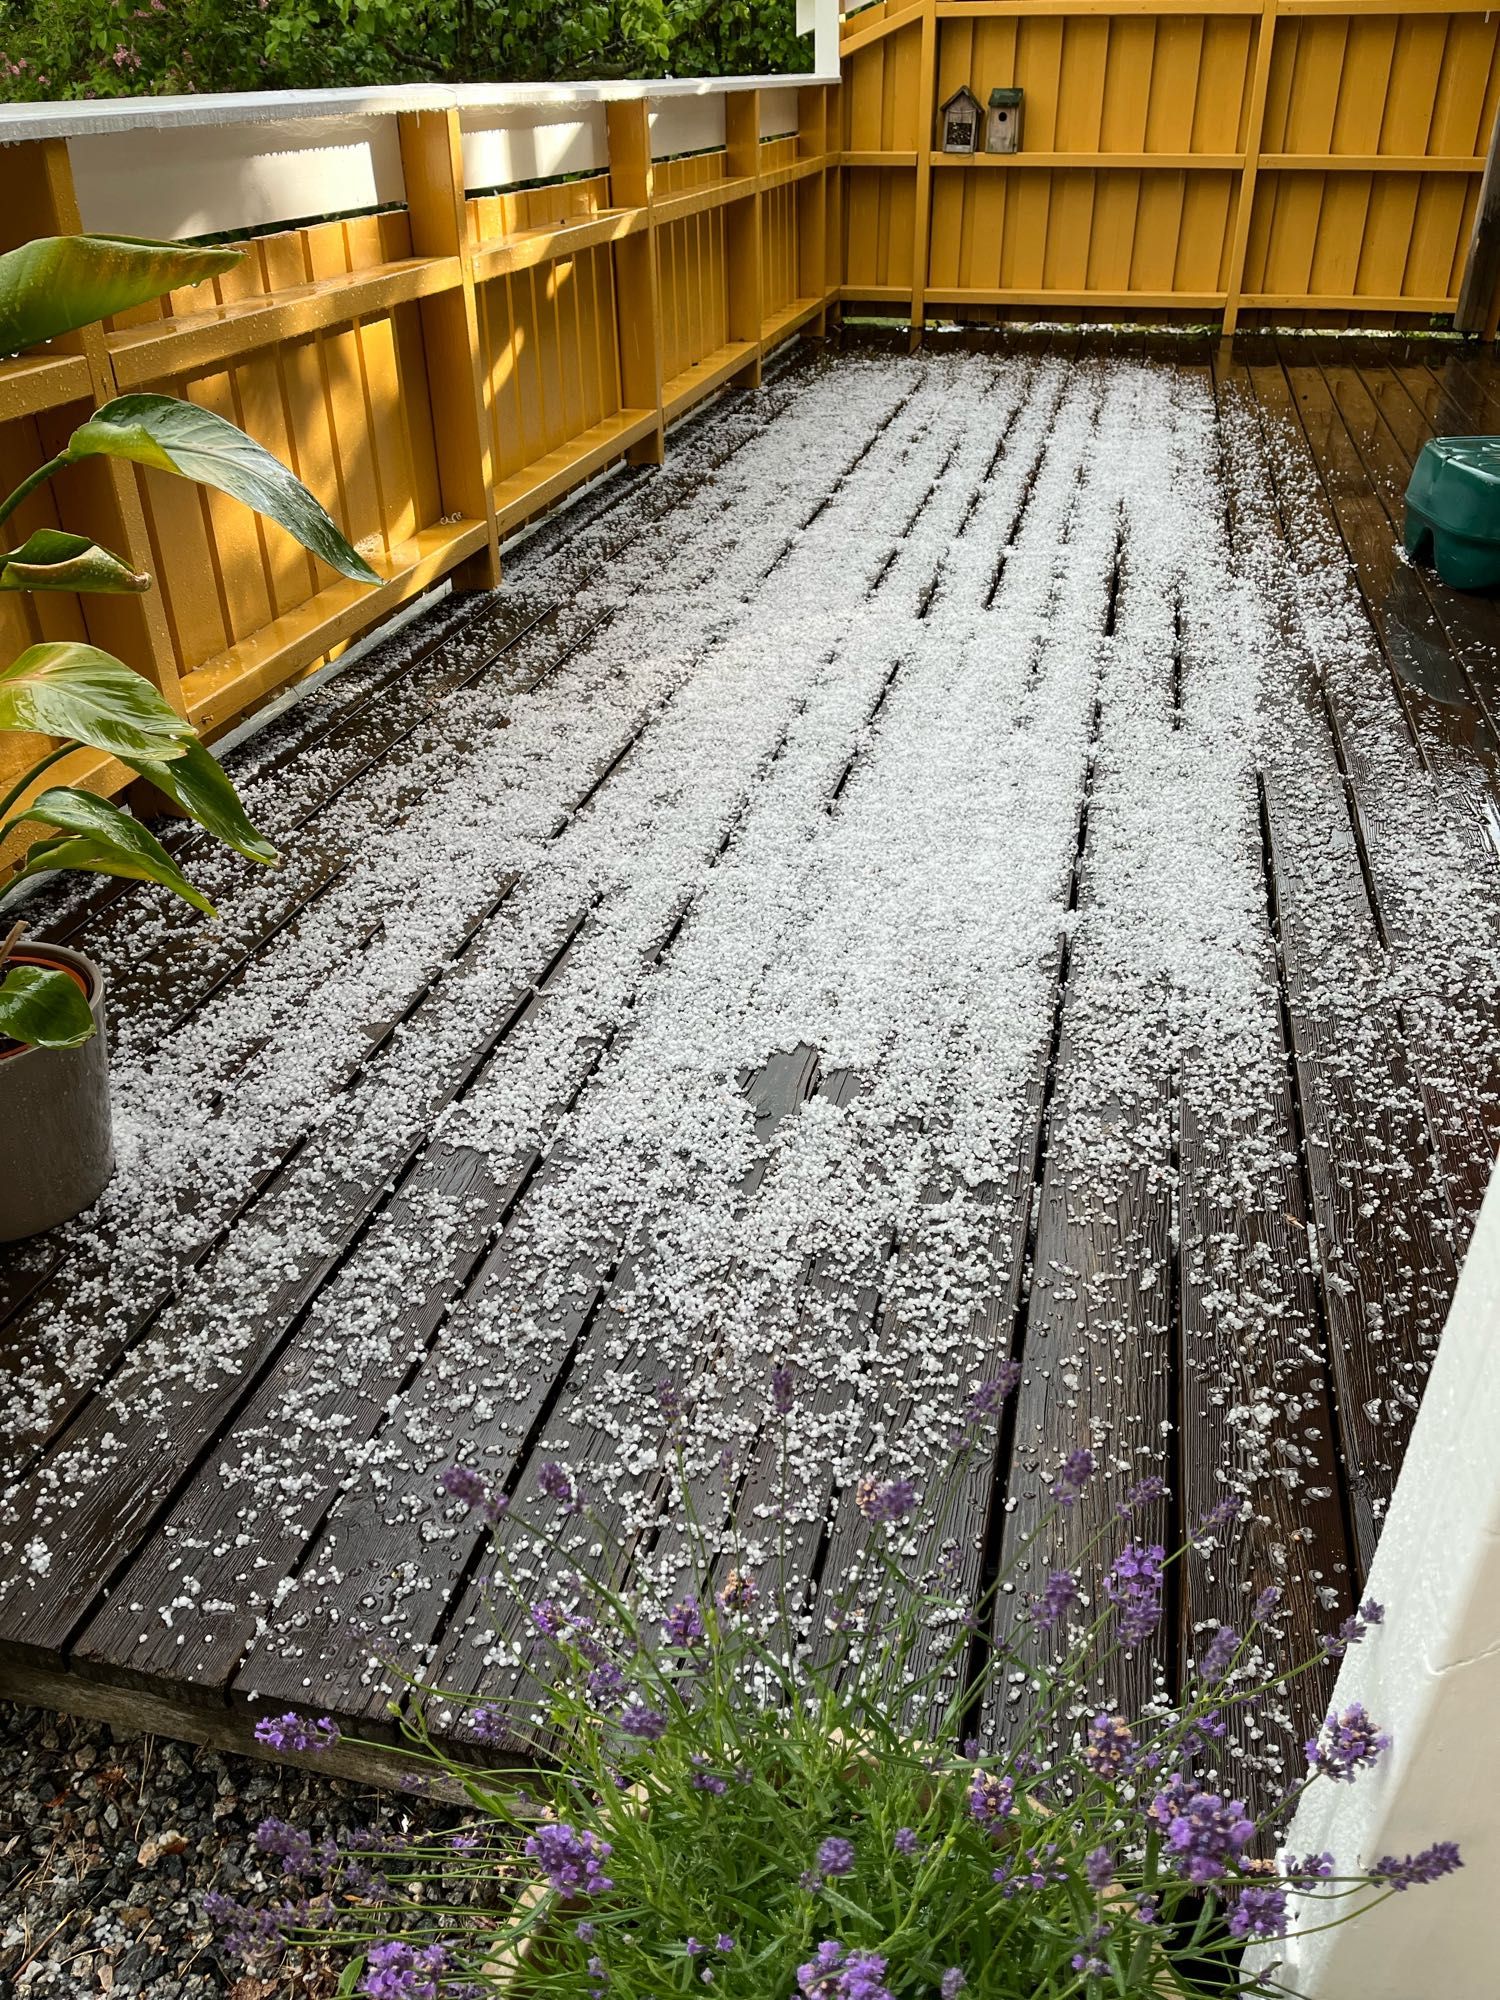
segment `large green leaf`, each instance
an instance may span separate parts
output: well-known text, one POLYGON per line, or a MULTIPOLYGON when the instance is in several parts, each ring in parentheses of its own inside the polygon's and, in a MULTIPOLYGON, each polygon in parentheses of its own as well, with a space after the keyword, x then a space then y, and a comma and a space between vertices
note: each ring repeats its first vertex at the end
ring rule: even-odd
POLYGON ((161 884, 209 915, 215 914, 212 904, 190 882, 150 831, 138 820, 110 802, 86 790, 56 786, 40 793, 11 824, 34 821, 75 839, 39 843, 30 850, 18 877, 64 866, 81 867, 161 884), (88 845, 89 855, 60 859, 58 849, 75 847, 80 840, 88 845))
POLYGON ((74 979, 65 973, 29 966, 17 966, 0 979, 0 1036, 26 1045, 60 1049, 76 1047, 89 1040, 95 1029, 89 1002, 74 979))
POLYGON ((215 758, 199 742, 193 741, 182 757, 164 765, 129 759, 135 769, 153 783, 215 837, 248 858, 271 866, 280 860, 276 849, 251 823, 232 784, 215 758))
POLYGON ((144 239, 80 235, 37 238, 0 257, 0 354, 12 354, 229 269, 241 260, 242 253, 235 249, 199 247, 144 239))
POLYGON ((81 835, 38 842, 27 851, 24 865, 16 870, 11 880, 17 882, 39 874, 71 870, 100 873, 123 879, 161 882, 210 915, 217 915, 212 906, 183 878, 184 888, 166 877, 153 863, 111 843, 81 835))
POLYGON ((181 475, 222 490, 279 523, 301 543, 343 575, 361 583, 380 583, 380 576, 350 544, 320 504, 277 458, 216 413, 177 399, 151 394, 132 394, 110 401, 73 434, 63 455, 70 460, 104 454, 181 475))
POLYGON ((45 642, 28 648, 0 673, 0 730, 28 730, 70 739, 123 757, 163 761, 181 757, 194 731, 186 719, 176 714, 145 678, 102 650, 77 642, 45 642))
POLYGON ((22 546, 9 555, 0 553, 0 589, 33 592, 55 590, 83 592, 138 593, 150 589, 151 575, 132 571, 122 559, 86 537, 49 528, 35 531, 22 546))

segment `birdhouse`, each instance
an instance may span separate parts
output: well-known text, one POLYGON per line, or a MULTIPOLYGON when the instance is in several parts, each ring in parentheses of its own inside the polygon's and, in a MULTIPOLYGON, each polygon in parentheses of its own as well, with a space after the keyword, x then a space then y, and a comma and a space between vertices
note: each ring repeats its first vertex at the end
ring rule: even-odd
POLYGON ((1018 87, 998 87, 991 90, 986 125, 985 151, 990 154, 1016 153, 1020 149, 1024 96, 1024 90, 1018 87))
POLYGON ((978 147, 982 110, 979 101, 967 87, 962 87, 942 104, 939 114, 942 152, 949 154, 974 154, 978 147))

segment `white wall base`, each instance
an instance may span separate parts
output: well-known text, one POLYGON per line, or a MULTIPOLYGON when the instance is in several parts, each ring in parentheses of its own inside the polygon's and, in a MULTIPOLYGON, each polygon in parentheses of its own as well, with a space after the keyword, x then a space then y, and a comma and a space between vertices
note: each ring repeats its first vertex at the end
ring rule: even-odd
MULTIPOLYGON (((1458 1841, 1464 1866, 1456 1875, 1400 1893, 1356 1922, 1258 1950, 1250 1962, 1280 1983, 1311 2000, 1493 2000, 1500 1991, 1500 1186, 1496 1177, 1485 1200, 1371 1571, 1367 1593, 1387 1606, 1387 1624, 1348 1652, 1338 1680, 1335 1705, 1362 1702, 1393 1743, 1380 1765, 1351 1784, 1316 1783, 1296 1817, 1287 1846, 1296 1855, 1331 1850, 1342 1871, 1448 1840, 1458 1841)), ((1333 1911, 1305 1897, 1292 1927, 1325 1923, 1333 1911)))

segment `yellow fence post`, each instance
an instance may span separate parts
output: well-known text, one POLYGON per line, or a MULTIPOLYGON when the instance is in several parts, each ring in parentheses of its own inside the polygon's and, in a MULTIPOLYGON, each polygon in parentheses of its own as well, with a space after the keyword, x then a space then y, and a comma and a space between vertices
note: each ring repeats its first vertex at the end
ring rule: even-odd
POLYGON ((494 470, 465 192, 460 117, 455 109, 399 114, 398 125, 413 255, 460 258, 463 278, 459 287, 422 299, 419 306, 444 512, 486 522, 486 544, 451 571, 455 589, 491 589, 500 583, 498 533, 494 502, 494 470))
MULTIPOLYGON (((72 468, 58 492, 57 505, 65 526, 83 528, 141 572, 157 568, 134 466, 104 457, 72 468)), ((141 595, 90 595, 80 601, 88 639, 143 672, 178 711, 185 713, 175 653, 160 593, 154 590, 141 595)), ((46 139, 5 149, 8 218, 4 230, 19 243, 36 236, 79 233, 82 227, 65 140, 46 139)), ((96 324, 56 339, 56 350, 81 354, 86 360, 93 399, 102 404, 118 394, 104 330, 96 324)), ((60 448, 82 414, 65 406, 37 417, 43 450, 49 455, 60 448)))
POLYGON ((843 87, 841 83, 826 89, 825 138, 834 163, 825 174, 825 220, 826 289, 830 299, 829 330, 837 329, 842 319, 843 288, 846 272, 846 250, 844 237, 845 175, 843 152, 845 144, 843 87))
POLYGON ((826 336, 828 284, 827 265, 829 174, 826 165, 828 150, 828 92, 823 86, 801 88, 798 92, 798 157, 823 160, 823 169, 798 184, 798 261, 797 288, 800 298, 817 297, 824 304, 809 328, 818 339, 826 336))
POLYGON ((931 158, 935 129, 938 19, 935 0, 922 0, 917 95, 917 132, 910 345, 914 351, 920 345, 925 319, 925 294, 928 271, 932 200, 932 173, 931 158))
POLYGON ((761 380, 764 312, 764 286, 759 149, 760 94, 755 89, 731 92, 725 95, 726 171, 729 178, 751 178, 752 190, 728 206, 725 218, 727 329, 730 341, 754 341, 755 353, 730 380, 741 386, 758 387, 761 380))
POLYGON ((622 400, 626 407, 657 411, 656 430, 627 451, 628 464, 661 464, 664 454, 664 421, 662 405, 661 314, 655 238, 654 183, 648 99, 610 101, 606 108, 610 172, 610 200, 616 207, 643 208, 647 214, 647 228, 614 244, 617 332, 622 400))
POLYGON ((1265 114, 1277 16, 1277 0, 1265 0, 1259 21, 1245 136, 1245 149, 1227 277, 1222 333, 1227 340, 1234 334, 1238 321, 1256 185, 1262 148, 1265 114))

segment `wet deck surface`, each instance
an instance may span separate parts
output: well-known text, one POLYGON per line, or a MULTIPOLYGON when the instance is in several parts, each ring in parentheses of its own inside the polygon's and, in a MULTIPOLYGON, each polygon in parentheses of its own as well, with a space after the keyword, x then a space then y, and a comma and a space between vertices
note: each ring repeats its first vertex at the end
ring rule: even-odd
MULTIPOLYGON (((1153 1655, 1111 1664, 1107 1693, 1132 1701, 1178 1682, 1201 1634, 1269 1581, 1285 1585, 1284 1650, 1299 1657, 1354 1603, 1496 1145, 1500 610, 1405 565, 1395 547, 1410 461, 1429 433, 1500 430, 1500 370, 1473 352, 1384 342, 1209 345, 1062 336, 800 362, 680 435, 665 470, 611 480, 517 551, 498 598, 438 608, 268 726, 229 764, 287 863, 275 876, 186 843, 219 925, 144 891, 64 891, 36 921, 103 960, 111 976, 122 1171, 93 1215, 0 1261, 0 1336, 11 1463, 0 1564, 0 1688, 224 1741, 289 1703, 378 1727, 401 1664, 465 1693, 503 1684, 522 1620, 486 1610, 484 1542, 434 1498, 438 1471, 458 1458, 531 1503, 541 1463, 561 1459, 593 1497, 624 1576, 663 1596, 691 1580, 658 1385, 685 1399, 687 1461, 718 1563, 767 1568, 783 1535, 813 1594, 836 1590, 857 1544, 862 1473, 931 1469, 968 1390, 1014 1354, 1024 1379, 951 1523, 956 1570, 976 1592, 1018 1551, 1065 1453, 1087 1443, 1101 1469, 1001 1607, 1009 1620, 1044 1566, 1084 1549, 1148 1472, 1172 1489, 1139 1525, 1169 1540, 1231 1490, 1251 1503, 1223 1553, 1187 1567, 1153 1655), (789 1504, 767 1394, 778 1360, 796 1371, 789 1504)), ((1272 1767, 1327 1687, 1314 1676, 1267 1741, 1233 1753, 1272 1767)))

